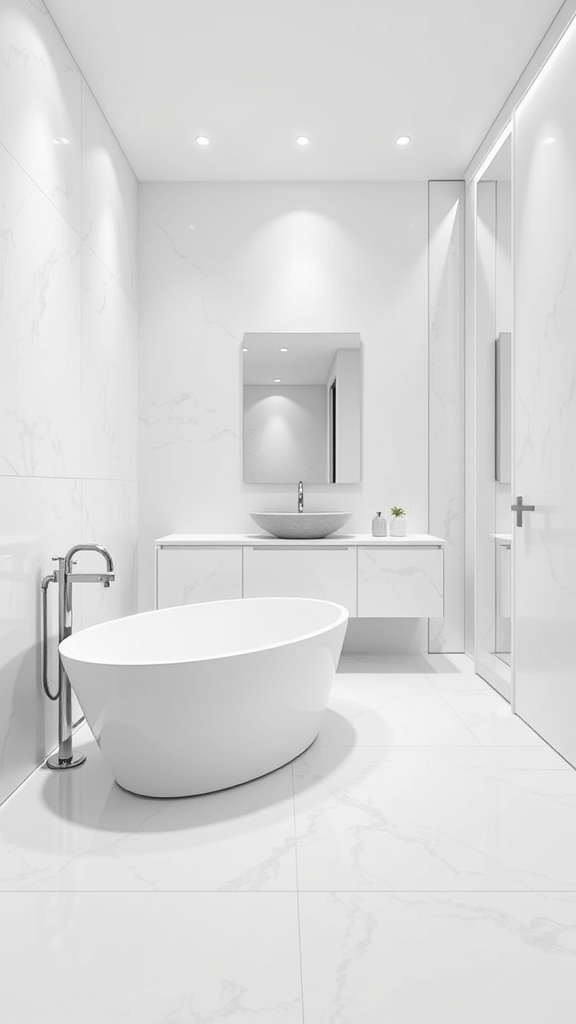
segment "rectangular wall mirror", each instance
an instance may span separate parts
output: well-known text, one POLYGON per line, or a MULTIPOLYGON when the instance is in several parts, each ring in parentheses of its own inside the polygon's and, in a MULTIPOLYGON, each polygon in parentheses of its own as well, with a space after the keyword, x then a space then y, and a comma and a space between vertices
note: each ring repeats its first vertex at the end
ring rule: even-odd
POLYGON ((243 342, 243 482, 252 484, 305 482, 312 483, 357 483, 360 479, 361 453, 361 342, 359 333, 246 333, 243 342))

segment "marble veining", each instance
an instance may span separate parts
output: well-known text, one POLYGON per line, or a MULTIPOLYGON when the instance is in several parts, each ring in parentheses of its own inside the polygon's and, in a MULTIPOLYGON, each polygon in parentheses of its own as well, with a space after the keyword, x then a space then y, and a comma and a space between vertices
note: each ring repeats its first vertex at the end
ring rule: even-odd
MULTIPOLYGON (((365 357, 363 395, 366 437, 392 438, 400 410, 411 407, 410 425, 391 443, 364 444, 362 488, 350 490, 345 506, 354 512, 353 532, 368 532, 374 511, 400 501, 410 509, 410 529, 419 534, 427 530, 426 459, 426 288, 427 188, 421 182, 364 186, 335 183, 328 192, 320 183, 284 183, 273 186, 229 183, 144 183, 140 188, 141 300, 140 312, 142 517, 139 580, 142 608, 153 606, 152 560, 146 555, 155 538, 173 528, 201 533, 250 531, 250 509, 269 508, 270 484, 244 488, 241 481, 242 402, 240 376, 242 339, 246 331, 323 331, 328 321, 337 329, 361 331, 365 357), (300 252, 310 261, 304 275, 299 268, 300 252), (392 348, 381 341, 393 335, 399 341, 392 348), (380 226, 388 224, 384 248, 380 226)), ((295 496, 288 486, 277 485, 275 508, 289 507, 295 496)), ((326 496, 315 488, 308 497, 308 508, 321 509, 326 496)))
POLYGON ((86 725, 76 738, 89 757, 82 771, 62 777, 39 769, 0 809, 0 953, 5 971, 0 997, 0 1018, 23 1024, 76 1024, 80 1005, 82 1024, 106 1024, 243 1020, 259 1024, 381 1024, 481 1024, 498 1019, 510 1024, 572 1024, 576 946, 576 771, 509 712, 509 706, 476 675, 466 656, 346 656, 341 660, 325 721, 317 741, 296 761, 250 784, 196 798, 160 801, 137 797, 115 786, 86 725), (15 966, 24 953, 38 983, 23 992, 15 966), (96 961, 102 978, 89 1002, 83 997, 96 961), (519 738, 518 728, 532 734, 532 743, 519 738))
MULTIPOLYGON (((42 0, 13 0, 0 5, 0 221, 0 332, 2 339, 2 371, 0 375, 0 632, 0 801, 5 800, 55 745, 55 710, 40 690, 39 583, 52 567, 51 558, 65 553, 75 543, 86 539, 108 545, 119 569, 116 582, 109 590, 77 588, 73 598, 76 626, 134 612, 136 582, 136 317, 135 294, 137 182, 118 144, 42 0)), ((51 679, 55 679, 55 591, 50 592, 51 679)))

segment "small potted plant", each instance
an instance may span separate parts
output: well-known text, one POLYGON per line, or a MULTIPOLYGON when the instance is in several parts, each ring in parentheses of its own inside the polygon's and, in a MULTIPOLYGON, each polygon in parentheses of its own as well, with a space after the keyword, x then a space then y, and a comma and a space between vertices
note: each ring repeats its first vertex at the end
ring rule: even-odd
POLYGON ((390 536, 401 537, 406 536, 407 528, 406 512, 403 508, 394 506, 390 510, 391 517, 390 522, 390 536))

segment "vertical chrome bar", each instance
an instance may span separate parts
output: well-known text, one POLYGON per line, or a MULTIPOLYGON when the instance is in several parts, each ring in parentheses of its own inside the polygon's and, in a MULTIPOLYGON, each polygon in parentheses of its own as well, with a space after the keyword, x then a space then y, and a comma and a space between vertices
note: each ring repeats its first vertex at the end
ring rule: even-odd
MULTIPOLYGON (((60 763, 66 763, 72 760, 72 710, 71 687, 61 659, 59 659, 59 684, 60 692, 59 715, 59 746, 58 757, 60 763)), ((72 633, 72 621, 71 604, 68 581, 63 558, 60 558, 58 575, 59 589, 59 643, 72 633)))

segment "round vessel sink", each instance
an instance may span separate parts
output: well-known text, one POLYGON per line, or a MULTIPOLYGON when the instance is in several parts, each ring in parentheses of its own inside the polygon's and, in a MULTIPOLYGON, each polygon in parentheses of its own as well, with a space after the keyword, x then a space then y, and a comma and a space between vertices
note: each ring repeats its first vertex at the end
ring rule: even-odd
POLYGON ((352 516, 353 512, 254 512, 249 514, 257 525, 274 536, 283 539, 319 539, 327 537, 344 526, 352 516))

